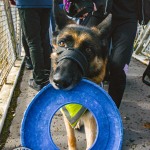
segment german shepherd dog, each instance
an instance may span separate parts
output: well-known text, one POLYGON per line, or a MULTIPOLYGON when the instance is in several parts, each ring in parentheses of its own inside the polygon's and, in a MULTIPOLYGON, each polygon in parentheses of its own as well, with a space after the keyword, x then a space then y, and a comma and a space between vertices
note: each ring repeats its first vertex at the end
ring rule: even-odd
MULTIPOLYGON (((88 28, 89 27, 79 25, 71 19, 67 17, 67 16, 63 10, 59 8, 58 1, 54 0, 53 3, 53 9, 54 15, 58 30, 53 37, 53 44, 54 50, 51 56, 52 64, 52 68, 50 78, 51 83, 55 89, 61 89, 68 90, 73 88, 83 77, 85 77, 94 82, 100 84, 103 80, 106 72, 107 56, 108 45, 107 42, 107 33, 109 32, 111 23, 111 14, 100 24, 94 27, 88 28)), ((84 124, 87 144, 87 150, 91 147, 95 139, 96 135, 96 122, 94 118, 88 110, 81 118, 84 124)), ((67 132, 68 142, 68 146, 69 150, 77 150, 76 141, 74 130, 69 123, 64 114, 63 115, 65 124, 67 132)))

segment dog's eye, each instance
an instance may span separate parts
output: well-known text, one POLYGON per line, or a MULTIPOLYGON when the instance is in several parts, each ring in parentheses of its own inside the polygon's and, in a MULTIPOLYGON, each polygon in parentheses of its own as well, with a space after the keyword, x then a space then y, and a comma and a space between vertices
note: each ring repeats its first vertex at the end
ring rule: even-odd
POLYGON ((61 47, 65 47, 65 42, 62 41, 57 44, 61 47))

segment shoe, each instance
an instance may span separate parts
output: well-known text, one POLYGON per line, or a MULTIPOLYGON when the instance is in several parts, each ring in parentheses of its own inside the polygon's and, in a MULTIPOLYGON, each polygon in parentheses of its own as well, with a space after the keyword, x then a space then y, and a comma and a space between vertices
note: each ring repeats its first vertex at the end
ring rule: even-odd
POLYGON ((25 65, 28 70, 32 70, 33 68, 32 62, 30 57, 26 56, 25 59, 26 63, 25 61, 25 65))
POLYGON ((50 81, 48 81, 41 85, 36 83, 34 80, 35 79, 30 79, 28 83, 30 87, 37 91, 39 91, 45 86, 50 83, 48 82, 50 81))

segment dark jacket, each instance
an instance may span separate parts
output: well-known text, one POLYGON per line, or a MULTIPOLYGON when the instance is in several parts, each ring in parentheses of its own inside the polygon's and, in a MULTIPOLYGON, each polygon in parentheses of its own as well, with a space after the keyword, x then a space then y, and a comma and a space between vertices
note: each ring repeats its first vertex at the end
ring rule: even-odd
POLYGON ((113 0, 93 0, 93 1, 96 5, 97 9, 101 11, 102 9, 103 14, 106 15, 111 12, 113 3, 113 0))
POLYGON ((137 17, 139 21, 140 24, 147 24, 150 20, 150 0, 136 0, 137 2, 137 17))
POLYGON ((19 8, 51 8, 52 6, 52 0, 16 0, 16 6, 19 8))
POLYGON ((135 19, 139 20, 139 23, 142 24, 147 24, 150 19, 150 0, 127 0, 129 1, 123 0, 93 0, 99 10, 103 10, 103 14, 106 15, 109 13, 114 13, 114 17, 118 18, 119 16, 125 19, 135 19), (130 8, 130 2, 132 6, 130 8), (135 6, 132 4, 135 3, 135 6), (134 11, 136 12, 134 13, 133 11, 134 11), (114 12, 111 11, 113 10, 114 12), (134 9, 132 10, 130 9, 134 9), (124 5, 126 6, 123 6, 124 5))

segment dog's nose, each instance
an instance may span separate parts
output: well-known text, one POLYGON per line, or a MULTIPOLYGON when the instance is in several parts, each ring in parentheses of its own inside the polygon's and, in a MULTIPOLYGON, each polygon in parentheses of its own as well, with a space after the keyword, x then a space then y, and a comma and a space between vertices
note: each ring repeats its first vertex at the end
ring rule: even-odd
POLYGON ((56 73, 53 77, 53 81, 58 88, 60 89, 64 89, 70 86, 72 81, 71 78, 67 77, 68 78, 61 76, 63 75, 57 74, 56 73))

